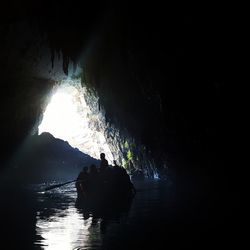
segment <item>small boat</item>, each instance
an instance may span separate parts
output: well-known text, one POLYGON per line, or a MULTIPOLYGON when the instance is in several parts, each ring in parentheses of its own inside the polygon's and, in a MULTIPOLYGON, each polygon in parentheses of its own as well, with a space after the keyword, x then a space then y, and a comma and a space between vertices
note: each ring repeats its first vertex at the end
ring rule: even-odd
POLYGON ((119 209, 128 206, 132 201, 136 193, 136 192, 133 186, 126 186, 122 187, 121 185, 117 186, 114 186, 106 184, 104 185, 99 185, 101 186, 95 185, 94 187, 87 189, 87 187, 84 191, 84 189, 77 188, 77 195, 76 206, 81 208, 92 209, 96 210, 97 209, 102 209, 102 210, 107 208, 112 209, 119 209))
POLYGON ((91 165, 89 173, 85 172, 81 172, 78 177, 78 181, 76 183, 77 197, 76 206, 86 207, 91 209, 102 208, 111 208, 120 207, 126 204, 132 200, 136 192, 135 188, 128 175, 125 169, 124 169, 116 165, 113 169, 109 168, 98 172, 95 166, 91 165))

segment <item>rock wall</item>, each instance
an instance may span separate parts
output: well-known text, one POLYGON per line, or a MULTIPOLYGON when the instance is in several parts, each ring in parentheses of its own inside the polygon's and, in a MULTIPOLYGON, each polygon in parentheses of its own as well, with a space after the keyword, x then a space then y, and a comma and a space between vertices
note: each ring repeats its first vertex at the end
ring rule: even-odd
MULTIPOLYGON (((223 159, 227 151, 228 139, 226 130, 229 117, 227 87, 224 80, 225 68, 225 41, 222 30, 225 30, 224 18, 216 13, 204 15, 182 12, 145 4, 142 12, 141 5, 117 4, 101 6, 89 3, 82 9, 64 4, 57 4, 38 1, 37 5, 23 5, 20 10, 7 12, 2 16, 0 49, 1 89, 1 105, 2 127, 1 140, 3 144, 5 158, 16 150, 27 135, 32 132, 41 119, 40 115, 45 108, 51 89, 64 79, 81 76, 83 84, 98 97, 98 110, 105 110, 103 116, 108 127, 103 127, 107 138, 122 137, 115 128, 128 140, 129 149, 133 148, 143 155, 150 155, 154 160, 156 166, 163 166, 171 157, 176 159, 205 162, 205 168, 210 168, 213 160, 223 163, 223 159)), ((121 149, 122 154, 132 154, 128 151, 121 149)), ((115 149, 125 146, 112 144, 115 149)))
POLYGON ((1 106, 3 110, 7 106, 3 114, 3 120, 6 124, 3 131, 11 131, 11 138, 8 133, 1 134, 3 145, 6 151, 6 156, 11 155, 20 148, 25 141, 26 137, 37 133, 37 127, 41 123, 45 109, 48 104, 53 93, 60 85, 67 82, 77 88, 81 95, 86 100, 91 111, 91 118, 92 124, 88 124, 92 129, 103 133, 111 149, 114 158, 121 165, 129 169, 129 162, 133 162, 136 168, 141 168, 145 169, 145 173, 152 177, 152 171, 147 170, 151 168, 152 163, 148 164, 149 158, 144 150, 138 150, 144 148, 139 141, 135 141, 127 129, 118 122, 119 116, 116 123, 110 120, 110 116, 106 116, 105 107, 100 100, 99 93, 94 85, 86 80, 88 73, 85 65, 76 64, 69 60, 67 65, 65 65, 63 52, 50 49, 48 38, 28 23, 23 22, 10 25, 6 28, 5 41, 1 47, 1 61, 4 68, 4 75, 2 81, 6 83, 2 93, 5 97, 1 106), (77 84, 81 78, 81 85, 77 84))

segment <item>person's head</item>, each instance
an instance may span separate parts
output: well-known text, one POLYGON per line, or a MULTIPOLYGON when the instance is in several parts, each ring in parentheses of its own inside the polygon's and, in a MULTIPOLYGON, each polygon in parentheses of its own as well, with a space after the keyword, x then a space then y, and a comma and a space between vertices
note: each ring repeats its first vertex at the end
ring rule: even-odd
POLYGON ((95 164, 91 164, 89 168, 90 172, 92 173, 97 171, 97 168, 95 164))
POLYGON ((85 165, 82 170, 82 172, 83 172, 87 173, 88 169, 87 165, 86 167, 85 165))
POLYGON ((103 153, 101 153, 100 156, 101 159, 105 159, 105 154, 103 153))
POLYGON ((113 163, 114 163, 113 169, 119 169, 120 167, 114 159, 113 163))

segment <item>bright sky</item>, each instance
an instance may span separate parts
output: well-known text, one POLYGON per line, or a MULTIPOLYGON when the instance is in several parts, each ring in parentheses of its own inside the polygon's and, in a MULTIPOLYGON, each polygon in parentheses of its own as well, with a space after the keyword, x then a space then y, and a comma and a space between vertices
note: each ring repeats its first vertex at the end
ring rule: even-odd
POLYGON ((99 159, 100 157, 100 153, 104 152, 110 164, 113 162, 113 157, 105 138, 101 131, 96 131, 94 127, 89 125, 93 119, 95 119, 94 115, 91 112, 84 99, 83 93, 82 96, 75 87, 68 85, 62 85, 54 94, 44 113, 42 121, 38 128, 38 133, 49 132, 55 137, 69 142, 70 145, 77 148, 81 151, 88 154, 93 157, 99 159))

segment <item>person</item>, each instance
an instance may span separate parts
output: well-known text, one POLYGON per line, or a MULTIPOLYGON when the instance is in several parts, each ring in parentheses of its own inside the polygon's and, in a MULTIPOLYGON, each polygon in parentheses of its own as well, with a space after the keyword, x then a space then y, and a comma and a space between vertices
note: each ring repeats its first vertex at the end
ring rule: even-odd
POLYGON ((97 168, 95 164, 91 164, 89 167, 89 171, 88 186, 88 191, 89 195, 93 198, 97 195, 99 188, 99 174, 97 168))
POLYGON ((95 164, 91 164, 89 168, 89 175, 94 178, 96 177, 98 173, 97 168, 95 164))
POLYGON ((100 155, 101 163, 100 161, 99 176, 99 181, 101 192, 103 196, 104 197, 109 196, 107 195, 111 192, 112 186, 112 173, 110 168, 109 167, 108 161, 106 160, 105 155, 106 154, 102 153, 100 155))
POLYGON ((109 174, 110 170, 109 172, 108 162, 105 157, 105 154, 103 153, 100 154, 100 159, 101 159, 99 171, 100 177, 101 182, 103 183, 107 183, 109 178, 109 174))
POLYGON ((78 196, 86 196, 86 192, 88 179, 88 167, 86 166, 84 166, 82 170, 79 174, 77 178, 76 184, 76 188, 77 190, 78 196))
POLYGON ((103 171, 101 170, 106 170, 108 167, 108 162, 105 157, 105 153, 101 153, 100 156, 101 161, 100 166, 100 170, 103 171))
POLYGON ((114 175, 114 186, 116 187, 116 191, 120 193, 121 195, 125 195, 129 193, 131 191, 133 195, 136 194, 136 190, 132 182, 131 181, 129 176, 127 172, 123 167, 119 166, 115 160, 113 161, 114 165, 113 167, 114 175))

